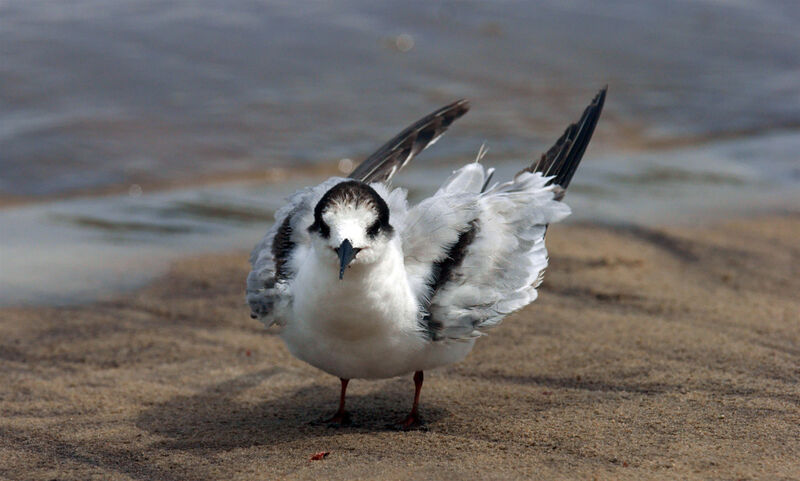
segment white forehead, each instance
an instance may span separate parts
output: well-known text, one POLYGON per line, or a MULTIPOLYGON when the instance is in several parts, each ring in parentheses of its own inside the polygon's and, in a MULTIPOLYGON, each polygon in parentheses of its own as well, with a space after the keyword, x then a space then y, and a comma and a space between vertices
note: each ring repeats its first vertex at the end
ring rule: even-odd
POLYGON ((356 205, 349 203, 342 204, 336 203, 330 206, 322 215, 323 221, 333 230, 343 226, 354 227, 358 227, 365 230, 372 225, 378 220, 378 215, 370 205, 356 205))

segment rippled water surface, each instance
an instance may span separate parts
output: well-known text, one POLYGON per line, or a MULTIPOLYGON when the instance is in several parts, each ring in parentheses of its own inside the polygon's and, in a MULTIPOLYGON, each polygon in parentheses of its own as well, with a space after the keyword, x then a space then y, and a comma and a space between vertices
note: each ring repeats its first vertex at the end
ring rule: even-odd
POLYGON ((310 165, 336 165, 341 158, 360 159, 416 118, 458 97, 470 98, 473 110, 397 180, 417 198, 430 192, 457 164, 473 158, 483 141, 490 147, 486 161, 508 176, 548 146, 602 85, 610 85, 606 111, 568 198, 577 219, 611 222, 658 223, 692 221, 753 212, 798 209, 800 189, 800 4, 793 1, 594 2, 587 0, 531 2, 290 2, 195 0, 154 1, 144 0, 0 0, 0 198, 8 206, 0 211, 0 302, 74 302, 99 297, 142 282, 180 254, 251 246, 262 233, 282 197, 296 187, 321 180, 310 165), (274 182, 273 168, 289 169, 288 181, 274 182), (184 188, 154 191, 178 183, 184 188))

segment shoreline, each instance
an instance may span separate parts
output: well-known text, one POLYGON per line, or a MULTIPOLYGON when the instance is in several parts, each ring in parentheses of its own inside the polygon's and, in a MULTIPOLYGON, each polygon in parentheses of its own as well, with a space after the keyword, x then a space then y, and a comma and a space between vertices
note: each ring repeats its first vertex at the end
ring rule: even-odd
POLYGON ((123 184, 112 184, 102 187, 72 190, 57 194, 35 195, 24 195, 0 194, 0 210, 4 209, 79 199, 89 199, 128 194, 138 196, 145 192, 150 193, 156 193, 176 190, 207 187, 230 184, 260 183, 273 183, 313 176, 324 176, 343 175, 337 169, 334 163, 292 167, 285 167, 281 166, 262 169, 204 174, 188 178, 159 180, 151 179, 133 180, 123 184), (132 188, 137 190, 132 194, 132 188))
POLYGON ((800 468, 800 375, 796 368, 800 313, 797 240, 800 236, 799 214, 729 220, 710 227, 625 227, 579 223, 555 227, 547 238, 551 261, 538 300, 478 341, 475 351, 462 363, 427 373, 421 408, 428 430, 403 433, 385 430, 384 425, 403 415, 414 391, 410 379, 352 382, 350 404, 356 425, 339 431, 309 424, 335 408, 338 381, 292 358, 276 335, 249 318, 242 294, 248 259, 242 251, 183 258, 172 265, 168 273, 136 292, 93 304, 68 307, 0 308, 0 381, 7 389, 0 399, 0 455, 4 460, 0 476, 29 479, 143 478, 156 479, 353 478, 408 479, 409 474, 436 479, 463 477, 518 479, 608 478, 621 479, 796 478, 800 468), (308 462, 308 458, 319 450, 332 452, 323 462, 308 462))
MULTIPOLYGON (((81 272, 85 279, 73 283, 77 290, 58 293, 50 291, 52 283, 39 285, 39 295, 35 296, 31 286, 33 281, 26 279, 25 288, 20 289, 11 278, 3 280, 12 293, 16 292, 22 296, 13 302, 13 296, 0 297, 0 313, 5 309, 43 307, 64 308, 83 307, 106 302, 111 302, 131 296, 157 282, 175 265, 208 257, 239 255, 246 260, 254 244, 262 238, 272 221, 268 221, 261 225, 229 233, 226 242, 199 246, 197 240, 184 245, 184 251, 153 245, 148 248, 143 246, 127 254, 124 263, 119 266, 107 265, 106 270, 111 269, 111 273, 101 273, 98 269, 104 264, 100 263, 94 270, 87 270, 85 263, 81 272), (146 256, 147 262, 136 262, 136 256, 146 256), (125 272, 124 278, 119 277, 124 268, 125 272)), ((684 219, 680 222, 663 220, 660 224, 655 225, 633 222, 618 222, 612 219, 601 221, 570 217, 565 222, 558 224, 557 229, 590 228, 643 233, 648 232, 652 233, 664 229, 691 230, 720 227, 733 223, 759 222, 764 219, 788 219, 800 217, 800 210, 794 209, 755 208, 751 211, 720 217, 708 215, 684 219)), ((119 249, 113 247, 100 250, 95 248, 91 251, 98 262, 110 262, 117 256, 123 255, 119 249)), ((65 275, 60 271, 53 271, 59 281, 65 275)), ((89 261, 84 252, 83 262, 89 261)), ((130 250, 130 245, 121 247, 130 250)))
MULTIPOLYGON (((241 183, 273 183, 310 177, 325 177, 348 174, 337 167, 337 159, 333 158, 293 167, 291 159, 282 159, 270 167, 212 172, 162 179, 133 177, 122 183, 113 183, 96 187, 73 189, 58 193, 38 195, 19 195, 0 192, 0 210, 10 208, 78 199, 88 199, 129 194, 132 188, 139 190, 136 195, 202 187, 241 183)), ((606 132, 606 141, 595 146, 594 156, 600 158, 611 156, 645 156, 654 154, 687 152, 716 146, 721 147, 731 142, 756 141, 765 136, 797 134, 800 124, 790 122, 745 129, 713 133, 652 136, 645 135, 639 125, 619 125, 618 129, 623 133, 606 132)), ((469 160, 469 155, 446 155, 437 159, 438 164, 457 168, 469 160)), ((508 156, 518 157, 520 152, 508 152, 493 161, 502 164, 509 161, 508 156)), ((351 159, 355 162, 369 154, 364 153, 351 159)), ((535 151, 528 154, 535 157, 535 151)))

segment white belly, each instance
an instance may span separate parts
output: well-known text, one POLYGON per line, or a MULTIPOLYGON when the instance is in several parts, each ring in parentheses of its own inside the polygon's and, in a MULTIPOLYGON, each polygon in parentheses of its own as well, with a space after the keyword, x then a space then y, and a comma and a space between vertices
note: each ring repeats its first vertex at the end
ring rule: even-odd
POLYGON ((417 302, 407 282, 401 259, 387 259, 379 264, 366 265, 353 265, 346 273, 343 280, 339 280, 335 265, 330 266, 320 262, 306 262, 299 271, 293 283, 293 302, 290 319, 280 334, 294 356, 326 372, 342 378, 388 378, 456 362, 464 358, 471 349, 474 342, 431 343, 419 330, 417 302))

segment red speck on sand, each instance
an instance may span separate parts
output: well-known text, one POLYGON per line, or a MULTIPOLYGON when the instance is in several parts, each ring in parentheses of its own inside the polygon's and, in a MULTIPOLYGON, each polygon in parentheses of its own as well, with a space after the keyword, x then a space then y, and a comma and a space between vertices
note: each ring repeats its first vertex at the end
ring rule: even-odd
POLYGON ((251 355, 251 351, 249 349, 245 351, 245 355, 248 357, 252 356, 251 355))
POLYGON ((324 452, 319 452, 312 455, 309 460, 312 461, 322 460, 330 454, 330 452, 328 451, 322 451, 324 452))

